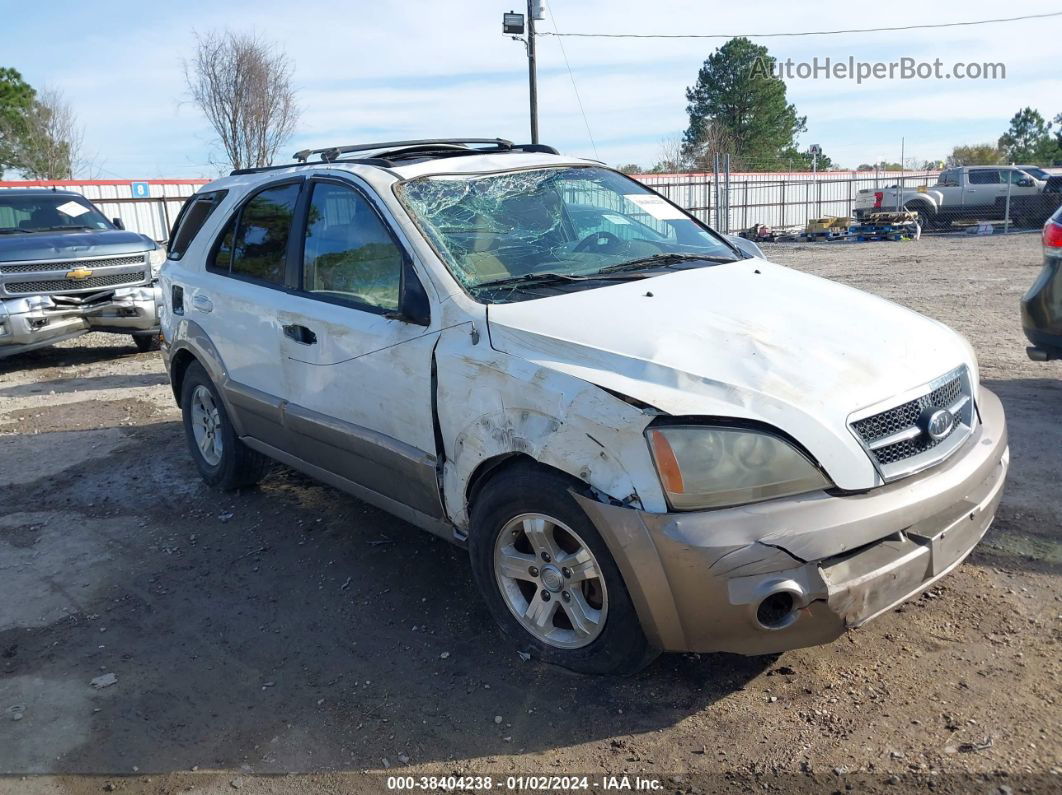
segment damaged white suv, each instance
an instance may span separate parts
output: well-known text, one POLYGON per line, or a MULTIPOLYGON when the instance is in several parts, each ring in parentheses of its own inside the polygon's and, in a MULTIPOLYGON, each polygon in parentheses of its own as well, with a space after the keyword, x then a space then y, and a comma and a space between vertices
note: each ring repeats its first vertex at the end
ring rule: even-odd
POLYGON ((999 502, 1010 455, 1000 400, 980 386, 974 353, 964 339, 941 324, 876 297, 767 262, 719 235, 643 185, 597 163, 561 156, 547 146, 474 139, 376 144, 299 153, 294 165, 236 172, 202 189, 184 209, 162 277, 164 352, 192 456, 205 481, 226 489, 255 483, 269 458, 281 461, 469 549, 472 575, 495 618, 520 646, 542 659, 585 672, 631 672, 661 650, 773 652, 830 641, 926 588, 961 562, 987 530, 999 502))

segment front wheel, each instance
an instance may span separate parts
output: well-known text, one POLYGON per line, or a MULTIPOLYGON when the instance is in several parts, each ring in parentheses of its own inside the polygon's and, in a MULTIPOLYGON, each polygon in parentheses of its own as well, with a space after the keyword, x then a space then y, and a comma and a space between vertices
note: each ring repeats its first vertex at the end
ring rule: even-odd
POLYGON ((132 339, 139 353, 144 353, 160 350, 160 334, 133 334, 132 339))
POLYGON ((469 545, 473 576, 492 614, 502 629, 537 658, 583 673, 624 674, 639 670, 658 654, 647 642, 619 570, 596 528, 569 494, 575 482, 549 470, 523 466, 500 473, 483 489, 472 509, 469 545))

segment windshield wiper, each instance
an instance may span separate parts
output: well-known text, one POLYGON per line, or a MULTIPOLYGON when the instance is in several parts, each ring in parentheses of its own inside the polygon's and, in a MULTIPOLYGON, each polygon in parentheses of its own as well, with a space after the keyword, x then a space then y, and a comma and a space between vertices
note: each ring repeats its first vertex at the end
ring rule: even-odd
POLYGON ((584 275, 549 272, 545 273, 532 273, 492 280, 475 285, 474 289, 479 289, 530 286, 540 286, 561 283, 593 281, 605 281, 630 280, 644 278, 641 274, 611 274, 598 275, 602 272, 584 275))
POLYGON ((26 230, 22 230, 34 233, 40 232, 59 231, 90 230, 91 232, 92 227, 81 225, 62 225, 58 226, 54 226, 37 228, 26 230))
POLYGON ((26 230, 15 228, 6 228, 4 229, 0 229, 0 234, 7 234, 24 233, 26 230))
POLYGON ((671 253, 660 253, 605 267, 597 272, 605 274, 636 270, 643 268, 675 265, 685 261, 696 260, 707 261, 715 263, 727 263, 736 261, 734 258, 716 255, 688 254, 673 252, 671 253))

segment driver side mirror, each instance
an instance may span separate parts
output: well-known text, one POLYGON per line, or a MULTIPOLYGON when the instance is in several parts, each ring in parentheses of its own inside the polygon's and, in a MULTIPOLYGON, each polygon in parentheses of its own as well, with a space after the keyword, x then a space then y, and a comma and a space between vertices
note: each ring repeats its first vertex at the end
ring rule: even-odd
POLYGON ((123 221, 118 217, 114 217, 112 220, 113 225, 120 230, 126 230, 123 221))

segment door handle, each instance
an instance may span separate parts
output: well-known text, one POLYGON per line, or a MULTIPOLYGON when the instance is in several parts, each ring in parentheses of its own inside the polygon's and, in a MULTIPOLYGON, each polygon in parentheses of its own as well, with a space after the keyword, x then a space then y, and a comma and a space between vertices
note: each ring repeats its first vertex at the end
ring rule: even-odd
POLYGON ((317 343, 317 335, 310 329, 304 326, 296 324, 291 324, 282 326, 284 335, 297 343, 305 345, 312 345, 317 343))
POLYGON ((194 309, 205 313, 210 313, 213 309, 213 303, 207 296, 200 294, 196 294, 193 298, 192 303, 194 309))

